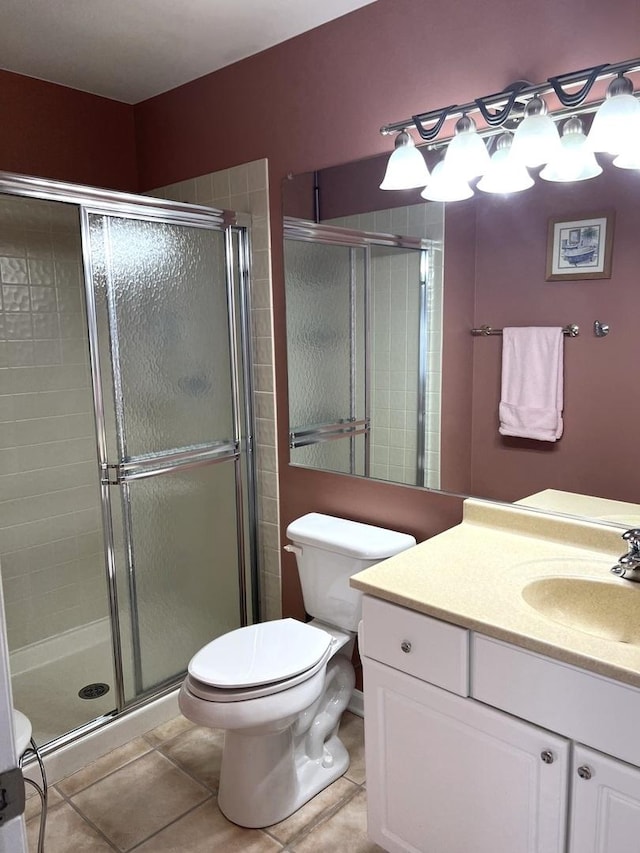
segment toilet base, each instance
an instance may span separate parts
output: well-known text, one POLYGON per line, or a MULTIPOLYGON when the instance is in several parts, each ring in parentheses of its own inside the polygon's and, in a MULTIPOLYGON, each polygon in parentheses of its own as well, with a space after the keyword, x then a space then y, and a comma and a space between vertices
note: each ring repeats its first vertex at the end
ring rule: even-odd
MULTIPOLYGON (((273 773, 258 784, 250 782, 246 785, 228 774, 221 773, 221 782, 218 797, 218 806, 227 819, 241 826, 249 828, 259 828, 272 825, 284 820, 346 772, 349 765, 349 754, 338 737, 334 734, 325 745, 326 755, 331 758, 329 763, 319 759, 314 761, 302 756, 294 763, 294 773, 273 773)), ((225 742, 225 754, 231 758, 231 754, 237 752, 232 748, 228 754, 225 742)))
POLYGON ((349 764, 349 754, 337 734, 341 716, 352 694, 355 680, 352 664, 339 655, 329 661, 325 690, 320 698, 294 720, 285 721, 281 729, 266 733, 264 729, 227 731, 225 735, 218 799, 219 808, 230 821, 248 828, 265 827, 282 821, 347 771, 349 764))

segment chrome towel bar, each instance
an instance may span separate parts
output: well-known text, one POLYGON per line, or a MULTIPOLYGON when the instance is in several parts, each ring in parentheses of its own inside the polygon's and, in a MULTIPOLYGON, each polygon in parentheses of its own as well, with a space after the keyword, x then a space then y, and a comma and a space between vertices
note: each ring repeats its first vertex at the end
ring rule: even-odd
MULTIPOLYGON (((504 329, 498 328, 493 328, 488 325, 484 325, 478 328, 472 328, 470 333, 474 336, 487 336, 502 335, 504 329)), ((579 334, 579 326, 576 324, 569 324, 562 329, 564 335, 570 337, 577 337, 579 334)))

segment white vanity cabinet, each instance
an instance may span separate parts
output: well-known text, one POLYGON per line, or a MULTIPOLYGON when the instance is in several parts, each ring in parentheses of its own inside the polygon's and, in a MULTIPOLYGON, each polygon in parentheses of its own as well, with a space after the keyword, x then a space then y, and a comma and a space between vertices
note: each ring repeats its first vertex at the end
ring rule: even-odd
POLYGON ((638 853, 640 849, 640 769, 582 746, 576 746, 574 751, 572 791, 571 821, 569 853, 638 853))
POLYGON ((627 739, 640 718, 640 691, 367 595, 364 602, 361 647, 364 668, 365 720, 369 836, 391 853, 640 853, 640 769, 621 758, 640 764, 640 738, 634 735, 631 747, 627 739))
POLYGON ((563 853, 565 840, 566 778, 569 760, 569 742, 529 724, 426 683, 377 662, 365 660, 365 732, 369 836, 388 851, 418 851, 430 853, 563 853))

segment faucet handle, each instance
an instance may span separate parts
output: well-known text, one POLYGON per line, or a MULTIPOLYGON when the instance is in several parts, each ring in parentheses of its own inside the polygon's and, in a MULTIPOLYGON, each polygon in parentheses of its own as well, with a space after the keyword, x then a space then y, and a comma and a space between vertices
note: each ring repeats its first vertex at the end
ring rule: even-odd
POLYGON ((629 542, 630 550, 633 553, 640 553, 640 529, 635 528, 625 531, 622 535, 622 539, 629 542))

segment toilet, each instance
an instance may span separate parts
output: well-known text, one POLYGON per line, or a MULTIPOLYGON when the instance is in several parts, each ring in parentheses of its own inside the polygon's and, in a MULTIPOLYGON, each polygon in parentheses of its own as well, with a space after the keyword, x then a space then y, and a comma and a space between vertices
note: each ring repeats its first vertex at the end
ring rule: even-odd
POLYGON ((286 531, 291 543, 285 550, 295 553, 306 611, 313 619, 307 623, 288 618, 243 627, 216 638, 193 656, 179 694, 179 707, 184 716, 199 725, 225 730, 218 796, 219 809, 233 823, 252 828, 268 826, 285 819, 347 770, 350 758, 337 733, 341 717, 350 700, 356 680, 350 659, 361 614, 361 594, 349 586, 350 575, 417 544, 412 536, 369 525, 312 512, 292 522, 286 531))

